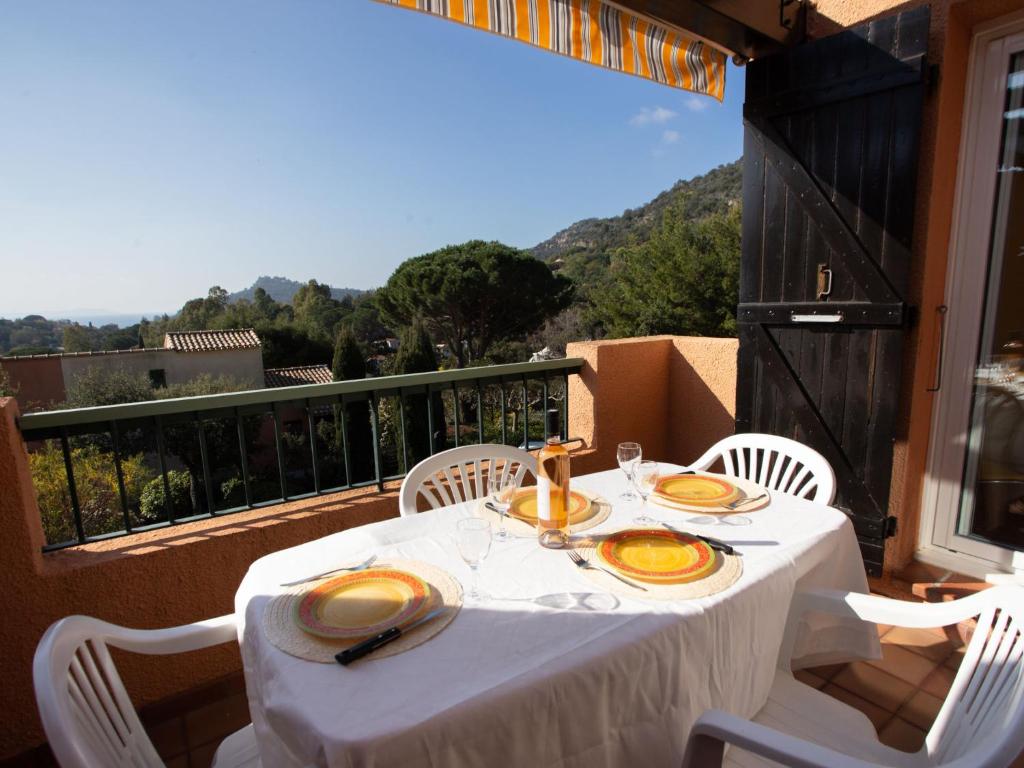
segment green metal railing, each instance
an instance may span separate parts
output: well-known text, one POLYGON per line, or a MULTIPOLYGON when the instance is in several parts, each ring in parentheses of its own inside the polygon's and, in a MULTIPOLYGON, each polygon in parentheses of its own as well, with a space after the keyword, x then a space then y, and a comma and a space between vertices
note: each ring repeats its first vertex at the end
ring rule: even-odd
POLYGON ((402 477, 415 463, 440 450, 469 442, 497 442, 531 447, 531 442, 547 438, 547 411, 559 410, 562 440, 568 439, 568 379, 583 367, 580 358, 472 368, 28 414, 20 418, 21 433, 28 446, 49 550, 174 524, 358 487, 373 486, 402 477))

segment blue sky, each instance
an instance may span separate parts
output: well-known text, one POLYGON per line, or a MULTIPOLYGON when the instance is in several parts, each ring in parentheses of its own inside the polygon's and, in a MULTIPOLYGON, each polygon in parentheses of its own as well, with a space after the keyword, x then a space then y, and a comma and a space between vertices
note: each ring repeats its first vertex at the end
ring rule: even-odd
POLYGON ((180 0, 157 3, 41 0, 0 4, 0 317, 92 307, 117 312, 171 311, 216 283, 234 291, 266 273, 362 288, 381 285, 402 260, 448 244, 481 237, 528 248, 580 218, 615 215, 644 202, 671 184, 740 157, 743 71, 729 65, 725 104, 569 60, 462 26, 365 0, 180 0))

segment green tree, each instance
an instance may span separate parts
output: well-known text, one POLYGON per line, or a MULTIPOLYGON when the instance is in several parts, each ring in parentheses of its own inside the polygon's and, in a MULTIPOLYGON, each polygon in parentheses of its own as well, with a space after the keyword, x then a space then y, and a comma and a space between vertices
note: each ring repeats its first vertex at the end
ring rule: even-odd
POLYGON ((346 304, 333 299, 329 285, 319 283, 315 280, 310 280, 294 294, 292 301, 296 324, 313 338, 330 340, 334 337, 339 324, 351 312, 352 306, 351 299, 346 304))
MULTIPOLYGON (((176 518, 191 516, 198 511, 195 480, 188 471, 168 470, 167 479, 170 490, 173 513, 176 518)), ((166 504, 166 495, 162 477, 156 477, 145 484, 140 497, 140 521, 145 525, 168 519, 170 511, 166 504)))
POLYGON ((554 274, 547 265, 525 252, 496 242, 471 241, 410 259, 400 265, 377 295, 379 306, 385 319, 399 326, 409 325, 420 315, 433 336, 446 342, 460 368, 484 357, 493 343, 507 339, 520 339, 571 303, 574 289, 568 279, 554 274))
MULTIPOLYGON (((430 443, 433 442, 433 453, 445 449, 446 427, 442 394, 438 392, 428 397, 424 392, 405 395, 405 436, 411 467, 431 454, 430 443), (431 418, 427 411, 428 403, 432 411, 433 431, 431 431, 431 418)), ((394 361, 394 373, 401 374, 428 372, 439 370, 435 347, 422 321, 418 319, 401 334, 399 348, 394 361)))
POLYGON ((62 337, 62 345, 65 352, 86 352, 94 350, 93 341, 88 329, 77 323, 73 323, 64 327, 62 337))
POLYGON ((79 408, 153 400, 153 391, 148 379, 144 374, 130 372, 123 368, 109 370, 96 366, 89 366, 72 378, 67 388, 65 408, 79 408))
POLYGON ((0 397, 14 397, 17 393, 18 389, 16 385, 14 385, 8 373, 4 369, 2 365, 0 365, 0 397))
MULTIPOLYGON (((375 449, 369 401, 348 402, 338 413, 336 436, 339 446, 342 439, 340 419, 343 410, 345 421, 345 429, 349 450, 351 473, 349 483, 366 481, 374 477, 374 463, 375 449)), ((366 379, 365 355, 353 333, 348 327, 344 327, 337 335, 332 365, 334 381, 366 379)))
POLYGON ((661 226, 647 243, 623 249, 612 260, 610 282, 594 294, 594 315, 610 335, 616 337, 670 334, 702 336, 734 336, 737 330, 736 311, 738 296, 740 237, 740 213, 738 205, 725 214, 713 214, 702 220, 694 221, 685 219, 676 205, 666 212, 661 226))

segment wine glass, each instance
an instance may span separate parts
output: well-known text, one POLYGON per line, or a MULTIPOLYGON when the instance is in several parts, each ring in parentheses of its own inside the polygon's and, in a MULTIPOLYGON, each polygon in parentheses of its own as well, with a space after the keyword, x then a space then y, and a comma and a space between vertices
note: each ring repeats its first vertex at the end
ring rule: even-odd
POLYGON ((508 510, 519 487, 519 481, 513 473, 505 473, 494 471, 488 478, 488 491, 491 503, 498 511, 501 521, 499 529, 495 532, 494 537, 495 541, 504 542, 510 540, 512 536, 505 527, 505 521, 508 510))
POLYGON ((627 482, 627 489, 619 498, 624 501, 631 501, 636 499, 636 494, 630 489, 633 481, 633 472, 637 463, 642 459, 642 450, 640 444, 635 442, 624 442, 617 445, 617 458, 620 467, 626 476, 627 482))
POLYGON ((456 544, 460 555, 470 568, 473 576, 472 586, 467 598, 477 601, 483 597, 478 586, 479 577, 478 572, 481 563, 488 555, 491 545, 491 527, 489 521, 479 518, 465 518, 457 522, 456 544))
POLYGON ((642 500, 640 514, 634 519, 634 523, 645 526, 657 524, 655 520, 647 515, 647 499, 656 486, 659 478, 659 465, 653 461, 642 460, 637 462, 632 473, 633 483, 642 500))

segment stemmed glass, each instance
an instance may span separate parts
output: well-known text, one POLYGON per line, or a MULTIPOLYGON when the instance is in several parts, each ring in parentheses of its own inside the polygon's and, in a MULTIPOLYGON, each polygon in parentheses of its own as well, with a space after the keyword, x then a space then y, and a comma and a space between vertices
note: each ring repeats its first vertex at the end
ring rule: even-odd
POLYGON ((487 557, 491 546, 491 527, 489 521, 478 518, 465 518, 457 522, 456 544, 460 555, 470 568, 473 576, 472 586, 467 598, 474 600, 480 600, 483 596, 479 589, 479 581, 478 570, 482 561, 487 557))
POLYGON ((519 481, 513 473, 504 473, 496 471, 488 476, 488 491, 491 503, 498 510, 501 522, 499 528, 494 535, 495 541, 504 542, 513 538, 505 526, 507 512, 519 487, 519 481))
POLYGON ((659 465, 653 461, 641 460, 635 465, 632 475, 634 485, 642 500, 641 510, 639 515, 634 519, 634 523, 645 526, 657 524, 657 521, 647 515, 647 499, 656 486, 659 478, 659 465))
POLYGON ((617 445, 617 457, 619 465, 626 476, 627 482, 627 489, 619 498, 624 501, 631 501, 636 498, 636 494, 632 492, 631 487, 633 480, 633 472, 637 464, 642 459, 642 450, 640 444, 636 442, 624 442, 617 445))

